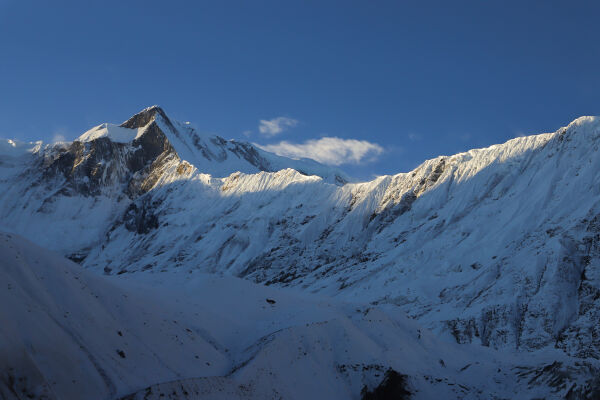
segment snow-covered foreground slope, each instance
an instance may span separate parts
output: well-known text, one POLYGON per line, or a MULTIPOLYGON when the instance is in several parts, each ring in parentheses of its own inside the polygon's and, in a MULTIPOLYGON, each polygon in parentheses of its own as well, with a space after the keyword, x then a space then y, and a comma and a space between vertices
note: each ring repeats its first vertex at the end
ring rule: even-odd
POLYGON ((117 282, 133 282, 167 275, 206 272, 242 277, 268 286, 282 286, 364 304, 398 307, 437 335, 459 343, 473 343, 511 351, 556 351, 583 363, 596 362, 600 355, 600 121, 594 117, 582 117, 557 132, 514 139, 503 144, 427 161, 412 172, 378 178, 370 182, 345 184, 336 171, 279 158, 239 143, 203 138, 186 125, 172 121, 156 106, 137 114, 120 126, 105 125, 92 129, 75 142, 55 145, 5 143, 0 149, 0 219, 2 227, 70 257, 95 272, 114 276, 117 282))
POLYGON ((0 370, 2 375, 0 393, 2 398, 55 398, 59 399, 92 398, 113 398, 117 395, 158 380, 178 379, 185 370, 190 376, 222 374, 228 370, 230 363, 223 351, 215 347, 203 333, 195 328, 193 322, 178 324, 173 310, 159 300, 141 293, 123 291, 103 279, 89 274, 76 265, 59 256, 12 235, 0 234, 0 272, 2 287, 0 294, 0 370))
POLYGON ((593 364, 588 364, 586 374, 568 373, 579 368, 557 351, 529 356, 523 360, 497 353, 490 349, 442 342, 407 318, 395 306, 371 307, 257 285, 239 279, 198 273, 167 273, 123 278, 95 276, 59 256, 11 234, 0 234, 0 273, 3 286, 0 292, 0 394, 2 398, 93 399, 117 398, 128 394, 132 398, 162 398, 178 392, 179 398, 216 399, 254 399, 359 398, 362 388, 374 389, 381 381, 389 367, 406 376, 405 387, 416 398, 525 398, 590 391, 585 382, 593 372, 593 364), (554 365, 555 371, 537 371, 538 365, 554 365), (560 379, 554 386, 545 386, 546 380, 560 379))

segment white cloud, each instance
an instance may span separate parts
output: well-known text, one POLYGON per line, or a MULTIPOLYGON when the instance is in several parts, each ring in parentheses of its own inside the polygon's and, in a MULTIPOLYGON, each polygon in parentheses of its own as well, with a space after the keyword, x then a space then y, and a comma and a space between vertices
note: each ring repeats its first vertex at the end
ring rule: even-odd
POLYGON ((281 133, 290 128, 295 127, 298 123, 298 121, 294 119, 285 117, 279 117, 269 120, 259 120, 259 132, 264 135, 269 137, 274 136, 281 133))
POLYGON ((256 145, 265 150, 280 155, 296 159, 301 158, 310 158, 324 164, 338 166, 344 164, 358 164, 364 162, 374 161, 384 151, 382 147, 377 144, 362 140, 348 139, 343 139, 335 137, 324 137, 320 139, 312 139, 302 143, 294 143, 283 141, 275 144, 265 145, 256 145))

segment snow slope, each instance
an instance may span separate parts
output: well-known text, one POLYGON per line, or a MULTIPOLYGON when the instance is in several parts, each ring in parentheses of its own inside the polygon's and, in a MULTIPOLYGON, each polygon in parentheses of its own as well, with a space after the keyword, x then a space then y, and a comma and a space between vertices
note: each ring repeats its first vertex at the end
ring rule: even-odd
POLYGON ((90 142, 102 138, 107 138, 113 142, 124 143, 130 143, 142 136, 145 130, 145 126, 132 129, 113 124, 105 123, 95 127, 79 136, 75 141, 84 142, 90 142))
POLYGON ((0 393, 2 398, 25 398, 31 395, 35 398, 99 398, 111 398, 155 381, 185 377, 184 372, 193 376, 199 375, 222 374, 229 368, 229 359, 199 331, 190 329, 195 325, 177 324, 171 309, 151 297, 120 290, 105 280, 86 273, 79 266, 13 235, 1 234, 0 239, 0 271, 2 283, 0 317, 0 370, 2 374, 0 393))
MULTIPOLYGON (((291 399, 319 398, 338 399, 359 398, 363 387, 372 388, 378 385, 389 367, 407 376, 407 388, 415 398, 527 398, 590 390, 581 376, 568 376, 568 370, 578 368, 558 352, 551 352, 521 361, 485 348, 441 342, 392 306, 371 307, 257 285, 231 277, 173 272, 140 276, 112 277, 95 276, 59 256, 11 234, 0 234, 0 272, 2 279, 0 318, 0 393, 3 398, 71 398, 104 399, 130 395, 134 398, 160 398, 179 390, 182 398, 223 399, 227 398, 254 399, 280 398, 291 399), (528 374, 537 374, 536 366, 557 361, 564 384, 555 387, 531 383, 528 374)), ((553 379, 551 372, 541 379, 553 379)))

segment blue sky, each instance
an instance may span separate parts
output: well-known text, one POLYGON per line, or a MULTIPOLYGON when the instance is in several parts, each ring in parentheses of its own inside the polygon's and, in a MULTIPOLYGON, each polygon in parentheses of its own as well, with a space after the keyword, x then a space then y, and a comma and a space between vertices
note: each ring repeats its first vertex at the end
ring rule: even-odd
POLYGON ((409 171, 425 159, 502 142, 519 135, 553 131, 581 115, 600 115, 600 23, 600 3, 572 1, 455 1, 391 1, 216 1, 212 2, 150 1, 28 1, 0 0, 0 137, 50 140, 61 135, 70 140, 101 122, 120 122, 147 105, 160 104, 172 118, 192 122, 202 131, 250 141, 289 153, 310 155, 327 162, 338 163, 351 174, 361 177, 409 171))

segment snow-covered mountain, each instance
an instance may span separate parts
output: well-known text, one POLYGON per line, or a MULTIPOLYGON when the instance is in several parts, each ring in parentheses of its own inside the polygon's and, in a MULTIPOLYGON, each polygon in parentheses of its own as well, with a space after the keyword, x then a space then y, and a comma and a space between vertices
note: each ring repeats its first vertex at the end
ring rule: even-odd
POLYGON ((472 343, 516 352, 527 358, 549 353, 579 363, 582 376, 593 376, 600 352, 600 119, 583 116, 557 132, 513 139, 503 144, 426 161, 412 172, 378 178, 370 182, 352 183, 338 171, 313 163, 278 157, 244 143, 203 136, 188 125, 173 121, 158 107, 150 107, 119 126, 104 124, 89 131, 73 142, 56 144, 0 142, 0 218, 2 230, 17 233, 36 243, 67 256, 92 271, 108 275, 117 282, 133 282, 150 277, 203 272, 240 277, 264 285, 292 287, 299 291, 382 307, 398 307, 436 335, 461 344, 472 343))
POLYGON ((107 230, 111 221, 133 206, 131 201, 167 181, 181 180, 200 172, 212 174, 213 178, 225 177, 240 171, 251 174, 261 171, 276 171, 286 168, 293 168, 303 174, 320 176, 325 181, 340 185, 346 182, 347 177, 340 171, 309 160, 293 160, 266 152, 248 143, 225 140, 217 136, 203 136, 187 124, 171 121, 160 107, 154 106, 142 111, 120 125, 102 124, 85 133, 73 142, 46 144, 41 142, 23 143, 12 140, 0 140, 0 184, 2 188, 0 211, 1 225, 9 230, 15 228, 27 237, 44 246, 65 253, 83 251, 96 245, 107 230))
POLYGON ((374 391, 385 376, 392 377, 394 392, 424 399, 528 398, 591 393, 588 381, 596 370, 586 370, 585 374, 572 374, 582 368, 563 354, 536 355, 525 360, 477 346, 465 346, 441 341, 406 317, 394 306, 366 306, 256 285, 233 277, 219 277, 212 274, 171 272, 155 275, 116 277, 98 276, 63 258, 12 234, 0 234, 0 276, 2 280, 0 318, 0 397, 8 399, 116 399, 254 399, 359 398, 362 391, 374 391))

